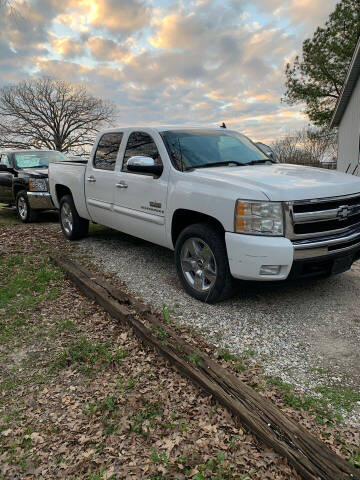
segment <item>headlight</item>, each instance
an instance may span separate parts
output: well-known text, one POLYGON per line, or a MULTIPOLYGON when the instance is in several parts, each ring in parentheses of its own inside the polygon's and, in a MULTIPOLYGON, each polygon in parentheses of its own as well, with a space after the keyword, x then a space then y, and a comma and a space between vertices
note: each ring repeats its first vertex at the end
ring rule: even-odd
POLYGON ((29 190, 32 191, 47 191, 48 189, 47 183, 45 179, 41 179, 31 178, 29 180, 29 190))
POLYGON ((257 235, 282 236, 284 234, 283 219, 283 208, 280 202, 245 201, 239 200, 236 202, 235 215, 235 230, 237 233, 241 233, 257 235))

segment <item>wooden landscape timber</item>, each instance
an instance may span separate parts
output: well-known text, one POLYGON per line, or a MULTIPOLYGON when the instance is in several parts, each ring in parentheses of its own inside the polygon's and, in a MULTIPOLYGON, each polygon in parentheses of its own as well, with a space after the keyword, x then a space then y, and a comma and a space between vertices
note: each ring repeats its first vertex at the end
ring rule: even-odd
POLYGON ((347 461, 331 451, 322 441, 308 433, 306 429, 289 418, 267 399, 218 364, 204 353, 197 351, 180 337, 162 318, 160 314, 155 314, 144 304, 121 290, 110 285, 103 277, 91 272, 78 263, 63 256, 52 256, 51 260, 55 265, 59 266, 83 293, 93 299, 115 318, 130 325, 141 340, 157 350, 176 367, 178 371, 215 398, 241 420, 258 439, 287 459, 304 480, 341 480, 360 479, 360 472, 347 461))

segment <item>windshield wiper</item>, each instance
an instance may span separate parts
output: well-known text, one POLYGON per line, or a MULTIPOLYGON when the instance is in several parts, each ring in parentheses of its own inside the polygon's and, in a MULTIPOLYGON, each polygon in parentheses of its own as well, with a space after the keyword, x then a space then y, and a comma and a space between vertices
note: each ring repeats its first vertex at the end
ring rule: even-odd
POLYGON ((232 160, 234 161, 215 162, 211 162, 199 165, 196 165, 186 168, 186 170, 190 170, 198 168, 204 168, 220 166, 224 166, 232 164, 234 164, 238 166, 243 166, 244 164, 240 162, 236 161, 232 160))
POLYGON ((269 158, 267 159, 265 159, 253 160, 244 164, 241 165, 250 165, 263 164, 268 162, 275 163, 274 161, 269 158))
POLYGON ((41 165, 37 166, 24 166, 20 168, 23 169, 31 169, 35 168, 37 169, 48 168, 48 166, 44 165, 41 165))

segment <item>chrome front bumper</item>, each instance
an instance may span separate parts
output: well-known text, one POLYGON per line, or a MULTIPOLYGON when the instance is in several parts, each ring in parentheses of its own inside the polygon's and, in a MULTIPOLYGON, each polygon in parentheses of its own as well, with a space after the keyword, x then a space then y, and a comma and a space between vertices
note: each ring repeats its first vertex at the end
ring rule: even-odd
POLYGON ((294 253, 294 260, 298 260, 325 256, 340 253, 345 253, 356 247, 360 247, 360 228, 350 230, 342 235, 334 235, 323 237, 293 241, 294 253))
POLYGON ((29 201, 30 207, 35 210, 46 210, 55 209, 55 207, 52 201, 51 196, 49 192, 27 192, 27 196, 29 201))

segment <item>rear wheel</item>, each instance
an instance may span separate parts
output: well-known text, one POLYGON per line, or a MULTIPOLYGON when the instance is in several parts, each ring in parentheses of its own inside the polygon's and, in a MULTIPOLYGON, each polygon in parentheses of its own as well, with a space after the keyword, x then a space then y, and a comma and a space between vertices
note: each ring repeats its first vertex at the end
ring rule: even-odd
POLYGON ((224 238, 224 234, 211 225, 205 224, 195 224, 185 228, 178 237, 175 248, 175 256, 177 271, 179 277, 186 291, 195 298, 204 302, 213 303, 227 298, 233 294, 234 290, 234 280, 230 273, 225 243, 224 238))
POLYGON ((60 203, 60 223, 64 236, 70 240, 77 240, 86 237, 88 234, 89 225, 89 221, 79 216, 74 203, 71 195, 66 195, 61 198, 60 203))
POLYGON ((26 192, 27 191, 20 191, 16 196, 16 209, 18 218, 24 223, 29 223, 35 221, 37 218, 37 212, 31 209, 28 198, 26 192))

